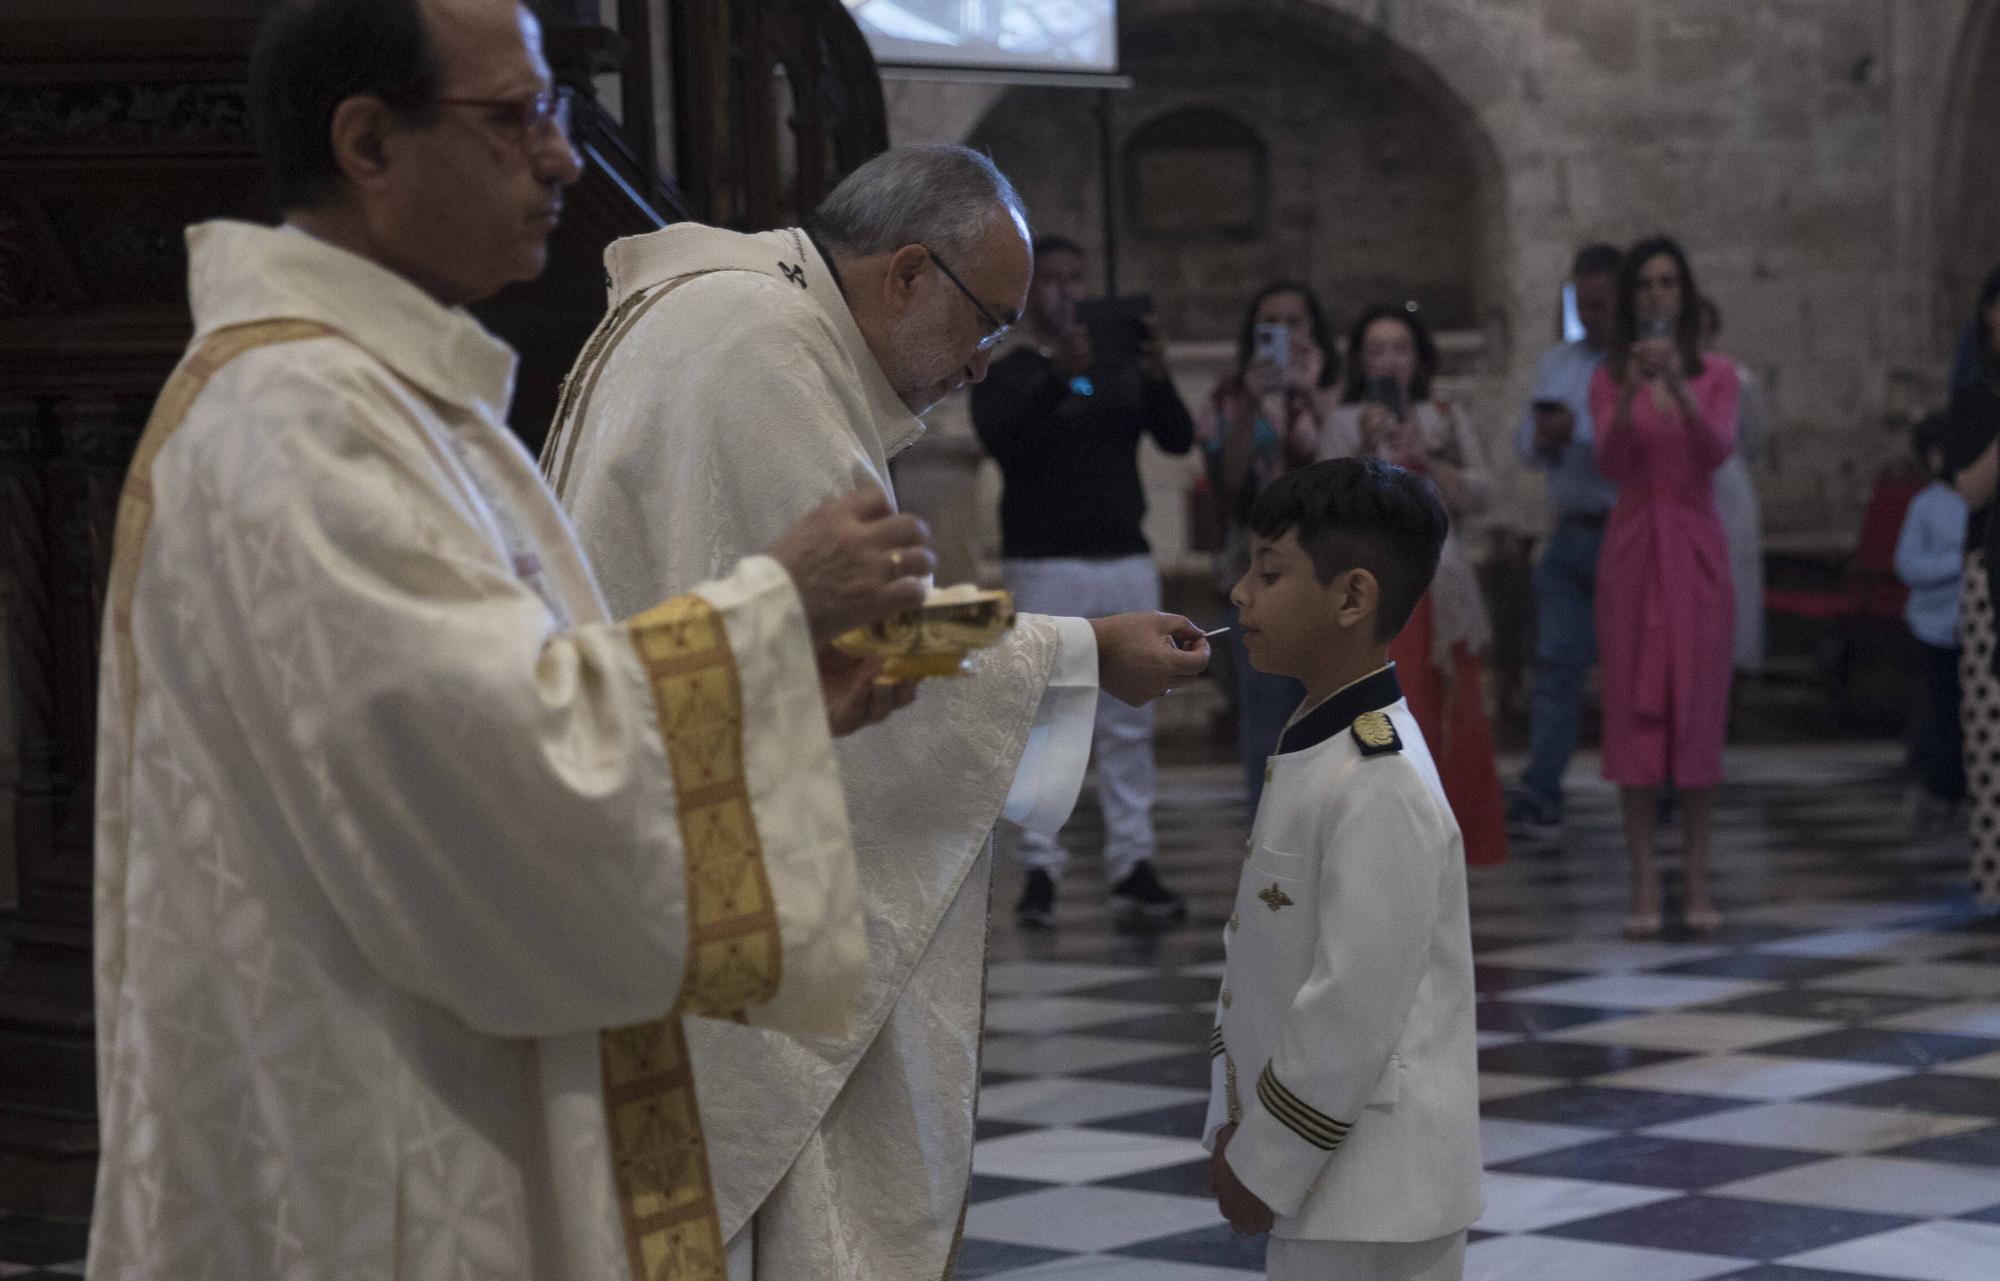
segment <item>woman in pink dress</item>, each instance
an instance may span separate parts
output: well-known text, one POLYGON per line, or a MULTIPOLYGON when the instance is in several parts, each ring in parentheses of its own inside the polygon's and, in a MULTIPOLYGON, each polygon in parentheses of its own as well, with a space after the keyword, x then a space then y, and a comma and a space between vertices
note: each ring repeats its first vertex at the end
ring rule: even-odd
POLYGON ((1699 351, 1698 294, 1687 259, 1677 243, 1660 237, 1631 249, 1620 271, 1616 322, 1610 350, 1590 387, 1597 467, 1620 488, 1607 525, 1599 566, 1596 624, 1603 678, 1603 771, 1620 787, 1632 878, 1627 937, 1652 937, 1661 927, 1659 888, 1655 871, 1657 792, 1668 781, 1678 787, 1684 824, 1685 923, 1692 933, 1712 934, 1720 925, 1707 876, 1714 790, 1720 779, 1732 661, 1734 600, 1727 539, 1713 496, 1713 473, 1732 453, 1739 385, 1733 361, 1699 351))

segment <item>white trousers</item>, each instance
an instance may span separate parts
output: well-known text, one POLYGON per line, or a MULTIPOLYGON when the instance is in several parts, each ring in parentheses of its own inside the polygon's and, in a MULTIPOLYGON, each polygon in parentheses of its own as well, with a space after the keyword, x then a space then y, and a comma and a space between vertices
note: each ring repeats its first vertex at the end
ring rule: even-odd
MULTIPOLYGON (((1104 857, 1107 880, 1112 884, 1124 878, 1137 863, 1154 857, 1155 841, 1152 813, 1155 783, 1152 706, 1135 708, 1100 692, 1094 727, 1093 752, 1099 799, 1105 825, 1104 857)), ((1113 559, 1047 558, 1005 560, 1002 567, 1004 585, 1013 595, 1017 609, 1031 613, 1091 617, 1160 608, 1160 576, 1149 555, 1113 559)), ((1022 864, 1060 879, 1070 856, 1055 838, 1005 825, 1003 847, 1022 864)))
POLYGON ((1445 1237, 1414 1243, 1356 1242, 1270 1238, 1266 1263, 1268 1281, 1462 1281, 1467 1232, 1461 1231, 1445 1237))

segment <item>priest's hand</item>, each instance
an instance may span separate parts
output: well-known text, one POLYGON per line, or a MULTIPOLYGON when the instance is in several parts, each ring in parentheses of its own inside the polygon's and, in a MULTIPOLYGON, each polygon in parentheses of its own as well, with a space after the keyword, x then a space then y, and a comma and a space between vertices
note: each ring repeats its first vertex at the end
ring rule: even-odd
POLYGON ((894 513, 882 491, 870 485, 822 504, 782 534, 765 551, 788 572, 803 602, 813 639, 823 641, 921 604, 936 561, 927 547, 928 527, 918 518, 894 513))
POLYGON ((1099 682, 1101 690, 1132 706, 1142 706, 1201 674, 1208 665, 1211 649, 1200 628, 1182 616, 1156 611, 1143 611, 1089 620, 1097 639, 1099 658, 1099 682))
POLYGON ((1208 1190, 1216 1197, 1220 1211, 1236 1233, 1243 1235, 1257 1235, 1269 1232, 1274 1224, 1274 1214, 1264 1202, 1238 1179, 1226 1160, 1226 1149, 1238 1126, 1232 1123, 1218 1130, 1208 1172, 1208 1190))
POLYGON ((831 733, 835 737, 842 737, 885 719, 897 709, 907 706, 915 698, 916 684, 912 681, 879 686, 875 680, 883 665, 880 658, 860 658, 846 654, 830 644, 822 643, 816 647, 816 655, 831 733))

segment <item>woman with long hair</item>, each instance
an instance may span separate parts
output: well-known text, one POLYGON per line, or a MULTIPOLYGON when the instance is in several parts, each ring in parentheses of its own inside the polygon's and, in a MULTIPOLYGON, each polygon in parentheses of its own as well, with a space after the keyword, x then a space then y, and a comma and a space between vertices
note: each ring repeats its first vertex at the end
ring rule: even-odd
POLYGON ((1504 862, 1508 850, 1503 805, 1483 691, 1480 656, 1493 635, 1475 571, 1462 542, 1462 521, 1484 509, 1490 499, 1491 479, 1471 418, 1455 405, 1431 397, 1440 354, 1428 327, 1413 308, 1383 304, 1365 310, 1350 331, 1346 378, 1340 404, 1329 419, 1320 447, 1321 458, 1371 454, 1426 475, 1433 481, 1454 521, 1432 585, 1389 650, 1410 707, 1432 749, 1446 795, 1460 826, 1468 863, 1489 865, 1504 862))
POLYGON ((1597 467, 1620 487, 1600 553, 1596 619, 1603 684, 1603 773, 1619 786, 1632 875, 1627 937, 1654 937, 1661 929, 1660 891, 1656 875, 1657 794, 1670 781, 1678 790, 1683 818, 1684 924, 1695 934, 1713 934, 1721 922, 1707 879, 1715 788, 1720 782, 1732 668, 1734 601, 1728 541, 1714 497, 1714 473, 1733 452, 1740 382, 1733 360, 1701 350, 1699 296, 1689 261, 1677 242, 1659 236, 1632 247, 1620 268, 1612 342, 1590 388, 1597 467))
MULTIPOLYGON (((1224 541, 1217 562, 1217 588, 1224 598, 1250 565, 1249 511, 1262 490, 1284 473, 1314 460, 1325 421, 1333 406, 1337 366, 1325 312, 1310 286, 1287 280, 1266 284, 1250 301, 1239 329, 1235 370, 1217 383, 1197 424, 1211 488, 1219 508, 1224 541), (1261 325, 1281 325, 1287 330, 1286 359, 1282 364, 1257 350, 1256 333, 1261 325)), ((1226 634, 1238 686, 1237 712, 1238 742, 1250 814, 1254 815, 1261 794, 1265 767, 1286 721, 1305 695, 1302 685, 1293 678, 1258 672, 1250 666, 1235 630, 1226 634)))

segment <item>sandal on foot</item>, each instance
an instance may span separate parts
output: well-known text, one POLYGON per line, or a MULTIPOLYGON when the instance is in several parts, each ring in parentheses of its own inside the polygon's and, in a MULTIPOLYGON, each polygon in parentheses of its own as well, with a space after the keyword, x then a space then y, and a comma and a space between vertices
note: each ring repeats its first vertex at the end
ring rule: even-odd
POLYGON ((1720 929, 1722 924, 1722 917, 1719 911, 1712 909, 1698 911, 1689 911, 1684 914, 1684 925, 1690 933, 1704 937, 1714 936, 1720 929))
POLYGON ((1641 941, 1656 938, 1661 933, 1662 921, 1658 912, 1627 916, 1624 920, 1622 932, 1624 938, 1630 941, 1641 941))

